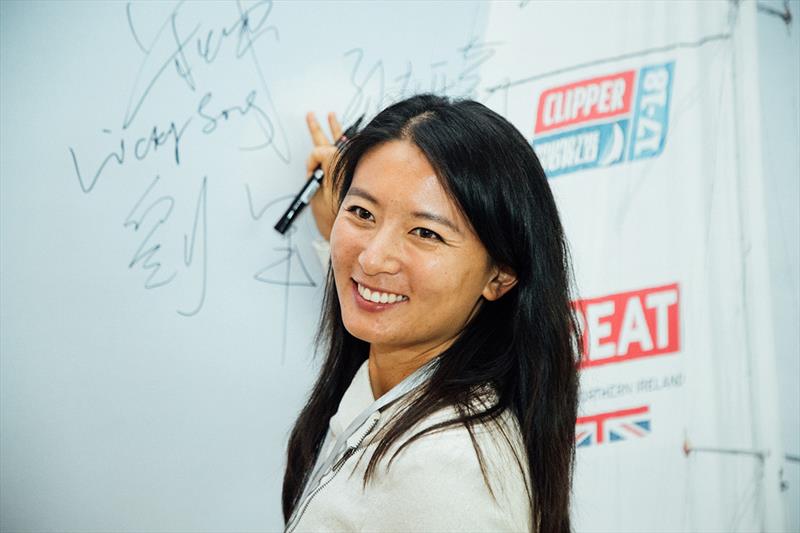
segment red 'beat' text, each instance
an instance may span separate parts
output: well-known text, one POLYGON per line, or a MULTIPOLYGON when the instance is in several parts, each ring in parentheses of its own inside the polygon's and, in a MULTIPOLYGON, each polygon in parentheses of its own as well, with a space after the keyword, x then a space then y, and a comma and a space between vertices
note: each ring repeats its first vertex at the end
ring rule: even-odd
POLYGON ((680 349, 679 328, 679 284, 667 285, 577 301, 573 303, 582 329, 584 354, 580 367, 589 367, 626 361, 631 359, 675 353, 680 349))

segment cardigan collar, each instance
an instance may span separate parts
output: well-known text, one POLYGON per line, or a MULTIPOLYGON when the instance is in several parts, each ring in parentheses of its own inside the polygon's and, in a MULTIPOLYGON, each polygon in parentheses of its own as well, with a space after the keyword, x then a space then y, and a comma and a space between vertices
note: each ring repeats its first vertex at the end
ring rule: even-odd
MULTIPOLYGON (((356 372, 348 388, 341 399, 337 412, 330 418, 329 426, 333 439, 338 438, 361 413, 375 402, 369 375, 368 359, 366 359, 356 372)), ((484 386, 475 388, 473 398, 475 409, 484 410, 498 401, 498 395, 492 386, 485 384, 484 386)), ((382 426, 393 416, 403 403, 397 400, 382 408, 380 417, 382 421, 378 423, 378 427, 382 426)), ((444 408, 439 414, 443 421, 456 415, 452 408, 444 408)))

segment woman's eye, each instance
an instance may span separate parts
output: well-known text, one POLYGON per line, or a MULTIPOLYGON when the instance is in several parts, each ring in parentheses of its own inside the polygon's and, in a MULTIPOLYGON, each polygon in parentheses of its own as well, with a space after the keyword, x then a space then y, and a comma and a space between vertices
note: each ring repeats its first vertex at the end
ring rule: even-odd
POLYGON ((371 220, 373 217, 371 213, 367 210, 359 206, 355 205, 346 208, 346 211, 352 213, 360 219, 365 220, 371 220))
POLYGON ((435 232, 431 230, 424 228, 416 228, 411 232, 424 239, 430 239, 442 241, 444 240, 435 232))

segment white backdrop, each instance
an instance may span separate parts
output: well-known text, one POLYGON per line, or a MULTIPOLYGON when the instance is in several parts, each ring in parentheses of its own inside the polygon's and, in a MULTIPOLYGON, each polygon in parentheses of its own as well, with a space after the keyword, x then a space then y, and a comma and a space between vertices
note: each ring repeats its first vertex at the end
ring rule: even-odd
POLYGON ((480 39, 485 19, 481 5, 460 3, 214 2, 0 2, 0 273, 2 369, 0 527, 3 531, 273 531, 281 529, 280 494, 288 432, 316 373, 311 342, 319 314, 323 273, 310 243, 316 229, 306 213, 286 239, 272 228, 305 179, 305 159, 311 145, 305 125, 304 113, 336 111, 346 124, 362 113, 373 115, 387 102, 424 89, 468 95, 478 84, 477 70, 485 56, 480 39))

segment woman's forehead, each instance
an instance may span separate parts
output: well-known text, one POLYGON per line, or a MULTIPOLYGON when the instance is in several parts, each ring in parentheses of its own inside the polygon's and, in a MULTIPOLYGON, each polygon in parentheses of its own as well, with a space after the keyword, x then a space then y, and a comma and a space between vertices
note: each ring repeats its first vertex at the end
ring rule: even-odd
POLYGON ((381 144, 368 151, 357 164, 348 194, 363 197, 382 207, 400 207, 410 210, 418 210, 435 211, 439 214, 447 216, 457 222, 461 221, 461 213, 454 201, 443 186, 433 167, 419 148, 404 139, 381 144))

